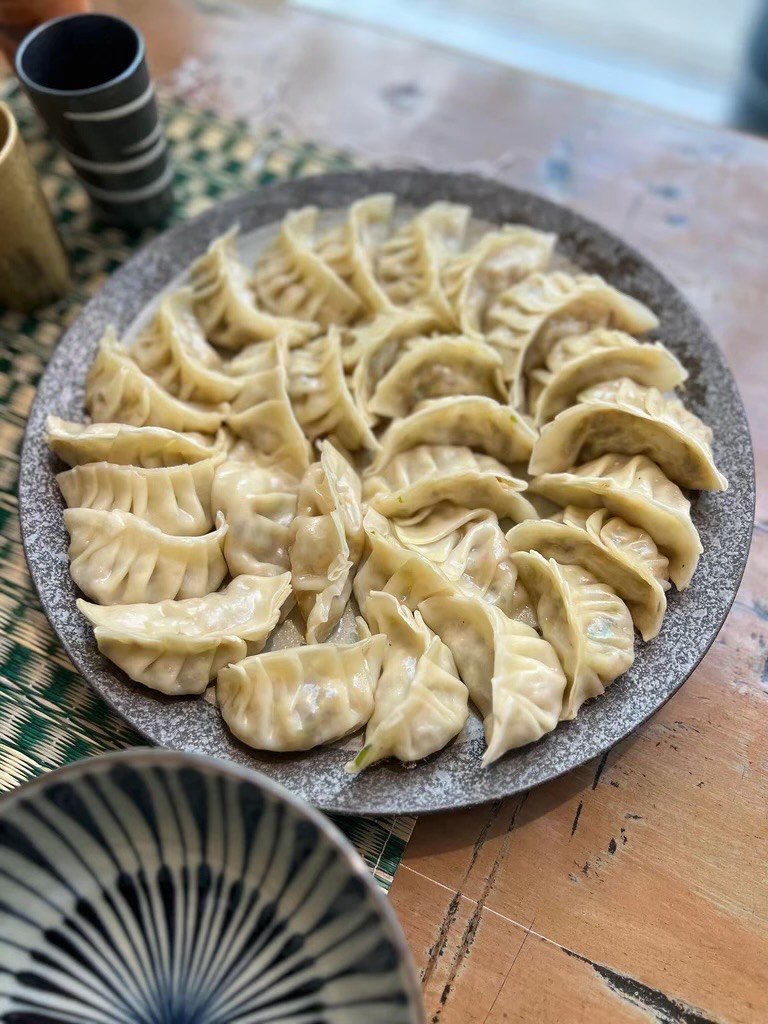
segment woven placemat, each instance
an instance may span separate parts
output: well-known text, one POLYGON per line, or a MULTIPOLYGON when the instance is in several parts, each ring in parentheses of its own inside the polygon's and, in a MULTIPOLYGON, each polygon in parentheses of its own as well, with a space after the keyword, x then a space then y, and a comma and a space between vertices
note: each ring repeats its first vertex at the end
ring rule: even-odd
MULTIPOLYGON (((57 341, 85 303, 133 251, 154 236, 152 229, 135 236, 93 221, 85 193, 15 82, 6 82, 0 93, 14 112, 71 258, 73 286, 70 296, 31 315, 0 311, 0 534, 2 569, 0 576, 0 790, 6 790, 68 762, 110 750, 145 743, 89 687, 67 659, 40 608, 22 553, 17 507, 19 456, 25 424, 38 380, 57 341)), ((161 111, 168 135, 175 172, 176 207, 170 223, 194 216, 222 198, 274 181, 355 166, 350 158, 304 142, 290 142, 268 130, 254 137, 245 124, 161 98, 161 111)), ((388 890, 415 821, 405 816, 375 819, 338 817, 334 820, 352 841, 384 888, 388 890)))

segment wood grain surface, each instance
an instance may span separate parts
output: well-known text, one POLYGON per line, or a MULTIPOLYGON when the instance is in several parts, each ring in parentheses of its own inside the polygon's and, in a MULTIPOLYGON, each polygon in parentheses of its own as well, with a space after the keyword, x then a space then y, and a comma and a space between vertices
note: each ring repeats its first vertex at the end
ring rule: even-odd
POLYGON ((706 319, 735 371, 752 424, 758 476, 758 509, 750 564, 732 614, 710 653, 687 684, 652 720, 598 762, 520 797, 469 811, 420 819, 391 894, 423 978, 428 1019, 436 1024, 626 1024, 758 1024, 768 1020, 768 394, 768 145, 758 140, 669 118, 659 113, 417 43, 275 5, 249 6, 204 0, 115 0, 95 6, 131 17, 145 33, 152 70, 181 95, 264 126, 349 149, 368 162, 475 170, 560 200, 603 223, 643 251, 680 287, 706 319))

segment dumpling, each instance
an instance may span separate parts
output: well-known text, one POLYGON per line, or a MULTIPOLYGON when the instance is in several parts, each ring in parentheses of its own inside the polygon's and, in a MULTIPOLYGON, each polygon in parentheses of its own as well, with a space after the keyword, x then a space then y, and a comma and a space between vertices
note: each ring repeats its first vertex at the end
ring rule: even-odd
POLYGON ((592 387, 580 395, 578 404, 562 412, 549 424, 544 427, 534 447, 529 466, 531 475, 563 471, 604 454, 646 455, 661 468, 667 477, 682 487, 720 491, 727 490, 727 481, 715 466, 711 448, 712 432, 676 398, 666 398, 657 389, 644 387, 624 378, 592 387))
POLYGON ((406 416, 423 400, 458 395, 482 395, 506 403, 508 395, 501 371, 501 359, 490 347, 481 342, 458 336, 439 336, 429 339, 416 339, 406 344, 403 353, 377 385, 368 404, 369 409, 374 415, 393 418, 406 416))
POLYGON ((206 253, 192 264, 189 273, 195 312, 207 336, 216 344, 225 349, 238 350, 251 343, 279 338, 289 345, 300 344, 318 332, 318 325, 310 321, 273 315, 257 307, 254 294, 248 282, 248 273, 237 257, 236 240, 239 230, 237 226, 212 241, 206 253))
POLYGON ((286 214, 276 238, 265 250, 257 261, 253 278, 256 294, 265 307, 276 315, 317 322, 321 329, 328 329, 331 325, 348 323, 359 317, 364 305, 356 294, 314 249, 314 238, 318 209, 310 206, 286 214))
POLYGON ((374 635, 353 644, 340 645, 330 644, 312 645, 260 654, 222 669, 217 677, 217 697, 223 719, 237 738, 253 748, 276 751, 300 751, 336 741, 362 727, 373 712, 374 692, 380 673, 387 642, 383 635, 374 635))
POLYGON ((46 442, 61 460, 71 466, 102 462, 153 468, 176 466, 203 461, 217 456, 226 451, 224 436, 219 434, 214 443, 210 437, 180 433, 163 427, 139 427, 117 423, 103 423, 85 424, 68 421, 49 415, 47 422, 46 442))
POLYGON ((372 507, 389 518, 409 516, 444 501, 467 507, 487 509, 495 513, 499 519, 508 518, 518 522, 529 518, 538 519, 538 512, 522 493, 526 488, 526 482, 515 478, 507 467, 491 457, 476 453, 466 447, 447 445, 421 445, 396 455, 377 475, 365 479, 363 494, 372 507))
MULTIPOLYGON (((362 614, 366 615, 367 595, 377 589, 391 593, 413 610, 427 597, 442 593, 464 593, 500 607, 506 614, 513 614, 520 601, 517 585, 517 573, 510 559, 504 535, 492 514, 463 510, 454 521, 461 524, 447 534, 447 543, 441 543, 446 537, 438 529, 430 540, 429 523, 422 532, 421 543, 416 543, 412 531, 409 545, 407 531, 400 540, 397 526, 370 508, 363 517, 369 555, 355 577, 353 590, 362 614), (398 572, 413 560, 407 571, 398 572)), ((450 521, 441 520, 442 528, 450 527, 450 521)))
POLYGON ((211 501, 212 509, 223 514, 229 528, 224 540, 223 552, 230 574, 235 577, 241 574, 271 575, 283 572, 290 567, 288 551, 291 525, 296 514, 299 479, 290 464, 260 462, 254 452, 249 459, 246 447, 239 447, 231 458, 218 467, 213 483, 211 501))
POLYGON ((486 324, 488 342, 499 349, 505 361, 508 379, 513 382, 513 396, 516 403, 521 399, 519 378, 521 372, 526 372, 543 363, 546 354, 557 339, 567 334, 578 334, 593 326, 617 328, 633 334, 641 334, 658 326, 658 319, 644 304, 612 287, 599 275, 573 274, 558 272, 532 274, 503 293, 489 309, 486 324))
POLYGON ((436 327, 432 314, 426 316, 419 310, 381 314, 369 323, 350 328, 346 333, 348 338, 346 343, 342 342, 342 361, 345 367, 353 369, 351 380, 351 390, 358 407, 368 423, 374 423, 377 419, 369 407, 369 403, 378 383, 392 368, 410 341, 424 341, 423 331, 436 327))
POLYGON ((377 279, 391 303, 398 307, 428 307, 434 314, 440 328, 451 330, 457 326, 457 321, 441 282, 441 270, 448 259, 460 250, 468 224, 471 211, 468 207, 446 202, 436 202, 421 211, 394 233, 378 250, 375 269, 377 279))
POLYGON ((344 282, 359 296, 367 310, 374 313, 394 308, 375 276, 375 256, 378 248, 387 236, 394 211, 394 196, 390 194, 375 194, 350 204, 346 223, 331 231, 318 242, 316 248, 317 253, 344 282))
POLYGON ((406 548, 418 553, 436 565, 454 588, 498 606, 509 615, 519 602, 516 592, 517 573, 509 558, 505 537, 494 515, 486 510, 460 508, 446 503, 435 507, 411 521, 391 520, 390 527, 393 537, 406 548))
POLYGON ((377 475, 396 455, 420 445, 452 445, 465 446, 488 455, 508 465, 523 461, 530 456, 537 434, 522 417, 509 407, 502 405, 487 397, 473 396, 459 396, 426 401, 410 416, 393 422, 381 438, 381 448, 367 472, 369 476, 377 475))
POLYGON ((101 340, 97 356, 88 374, 86 384, 85 407, 95 422, 121 422, 139 426, 149 425, 166 427, 173 430, 214 434, 221 427, 226 409, 225 405, 209 407, 182 401, 169 394, 139 368, 116 337, 114 329, 109 327, 101 340))
POLYGON ((556 241, 556 236, 519 225, 506 225, 499 230, 485 233, 471 248, 447 260, 441 271, 441 282, 461 333, 478 336, 483 334, 486 310, 492 301, 502 292, 518 281, 535 272, 545 270, 550 261, 556 241))
POLYGON ((593 385, 622 377, 627 377, 642 385, 655 387, 662 391, 669 391, 682 384, 687 379, 688 373, 674 355, 661 342, 641 343, 626 332, 597 328, 585 334, 566 337, 556 342, 546 358, 546 369, 532 371, 541 389, 536 402, 528 402, 538 425, 546 423, 564 409, 575 403, 580 392, 593 385))
POLYGON ((702 547, 699 535, 690 518, 690 503, 676 484, 672 483, 654 463, 644 455, 630 456, 608 454, 567 472, 542 475, 530 483, 531 489, 560 505, 574 505, 591 509, 602 507, 648 533, 653 539, 659 550, 669 561, 669 576, 679 591, 688 586, 697 566, 702 547))
POLYGON ((568 507, 560 516, 561 520, 543 520, 518 524, 506 535, 510 552, 536 550, 546 557, 566 565, 579 565, 600 581, 608 585, 625 601, 644 640, 650 640, 659 632, 666 606, 668 563, 645 532, 629 525, 619 517, 611 517, 605 509, 594 511, 568 507))
POLYGON ((366 392, 369 396, 377 380, 392 366, 403 341, 437 328, 438 324, 434 314, 428 308, 394 309, 380 313, 370 319, 345 328, 341 336, 341 351, 344 368, 348 371, 354 370, 363 357, 367 357, 366 392))
POLYGON ((99 650, 137 682, 169 695, 202 693, 223 666, 260 652, 278 620, 282 606, 291 593, 290 576, 286 573, 274 577, 238 576, 223 591, 185 600, 103 607, 78 599, 78 608, 93 626, 99 650))
POLYGON ((375 591, 385 591, 407 605, 412 611, 417 609, 422 601, 437 594, 454 592, 455 587, 431 561, 422 554, 409 549, 397 541, 390 522, 370 507, 364 515, 363 524, 366 537, 367 556, 355 576, 353 583, 353 593, 364 617, 366 613, 368 596, 375 591))
POLYGON ((344 375, 340 351, 339 329, 333 327, 324 338, 312 342, 290 353, 288 380, 288 393, 297 418, 309 440, 326 436, 343 449, 353 452, 363 449, 375 450, 379 447, 376 439, 352 398, 344 375))
POLYGON ((180 536, 194 536, 206 533, 212 528, 211 490, 216 468, 224 457, 223 453, 217 457, 195 463, 168 468, 147 469, 104 462, 82 465, 58 474, 57 481, 67 506, 107 510, 114 509, 132 513, 165 533, 180 536))
POLYGON ((380 592, 370 594, 367 604, 368 625, 377 633, 386 635, 388 641, 381 674, 375 690, 373 713, 367 725, 364 746, 357 756, 344 767, 354 775, 380 760, 392 757, 404 762, 418 761, 440 750, 461 731, 468 717, 468 690, 459 677, 452 655, 446 646, 425 624, 419 612, 412 613, 392 595, 380 592))
POLYGON ((164 298, 152 322, 139 336, 129 351, 140 368, 176 397, 186 401, 213 404, 230 401, 240 390, 240 383, 220 371, 221 360, 208 343, 192 310, 191 294, 187 288, 164 298))
POLYGON ((554 729, 559 721, 567 680, 552 645, 528 625, 509 618, 497 608, 471 598, 452 596, 436 596, 422 603, 420 610, 427 624, 451 650, 460 675, 482 716, 487 747, 482 760, 486 767, 508 751, 535 741, 554 729))
POLYGON ((563 565, 536 552, 517 552, 512 557, 527 591, 534 601, 542 634, 554 647, 567 678, 567 688, 560 717, 564 720, 574 718, 584 701, 602 694, 610 683, 630 668, 634 660, 634 632, 632 618, 626 605, 609 586, 599 581, 579 565, 563 565))
POLYGON ((347 461, 327 440, 320 443, 320 460, 307 470, 299 491, 297 513, 291 528, 289 553, 293 588, 299 608, 306 621, 306 643, 319 643, 325 640, 341 619, 352 591, 352 574, 362 554, 364 538, 359 477, 347 461))
POLYGON ((391 519, 390 524, 394 537, 404 546, 418 551, 434 562, 441 563, 448 558, 464 534, 464 528, 491 515, 487 510, 457 506, 444 502, 406 518, 391 519))
POLYGON ((70 536, 69 554, 71 578, 85 595, 100 604, 111 605, 202 597, 218 588, 227 573, 222 547, 228 528, 222 517, 218 517, 216 531, 197 537, 169 536, 131 513, 80 508, 71 508, 64 511, 64 521, 70 536))
POLYGON ((233 403, 226 423, 234 433, 245 440, 262 457, 261 462, 282 466, 300 477, 311 462, 311 450, 295 414, 288 392, 288 380, 285 362, 286 354, 281 345, 269 342, 269 359, 262 358, 263 371, 250 373, 243 388, 233 403))

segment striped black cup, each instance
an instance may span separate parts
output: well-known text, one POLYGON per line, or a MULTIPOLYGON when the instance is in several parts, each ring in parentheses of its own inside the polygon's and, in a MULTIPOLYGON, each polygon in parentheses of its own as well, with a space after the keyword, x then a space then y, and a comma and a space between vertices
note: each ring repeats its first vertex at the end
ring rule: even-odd
POLYGON ((34 105, 64 149, 69 162, 82 181, 97 211, 109 222, 128 228, 139 228, 163 221, 172 207, 172 169, 168 162, 166 141, 158 115, 153 86, 146 66, 144 42, 138 30, 125 20, 110 15, 90 13, 65 16, 44 23, 25 38, 16 53, 16 71, 34 105))

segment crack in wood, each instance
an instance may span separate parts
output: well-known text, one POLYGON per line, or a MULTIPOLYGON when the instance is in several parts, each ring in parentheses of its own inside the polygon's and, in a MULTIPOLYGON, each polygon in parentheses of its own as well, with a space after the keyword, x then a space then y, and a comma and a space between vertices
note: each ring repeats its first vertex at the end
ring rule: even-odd
POLYGON ((576 831, 578 826, 579 820, 583 806, 583 801, 580 801, 578 805, 572 825, 571 832, 571 838, 573 837, 576 831))
POLYGON ((449 904, 440 926, 435 942, 429 951, 427 962, 422 973, 422 983, 425 987, 430 979, 445 948, 450 931, 457 916, 463 893, 463 889, 475 864, 492 826, 501 809, 503 801, 499 800, 490 805, 489 811, 472 849, 471 855, 456 891, 449 904))
POLYGON ((610 752, 609 748, 601 757, 597 767, 592 786, 593 792, 597 787, 597 786, 606 766, 610 752))
POLYGON ((723 1022, 706 1016, 703 1011, 682 1001, 669 996, 659 990, 644 984, 632 977, 611 969, 565 947, 559 946, 568 956, 589 965, 615 994, 625 1001, 647 1013, 656 1024, 723 1024, 723 1022))
POLYGON ((431 1019, 431 1024, 439 1024, 442 1012, 446 1005, 452 991, 454 983, 462 962, 470 953, 486 902, 494 886, 497 875, 508 854, 511 837, 519 814, 529 795, 526 791, 519 799, 512 814, 504 839, 488 874, 479 898, 468 920, 452 962, 447 980, 440 995, 439 1006, 431 1019))

